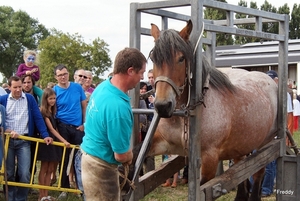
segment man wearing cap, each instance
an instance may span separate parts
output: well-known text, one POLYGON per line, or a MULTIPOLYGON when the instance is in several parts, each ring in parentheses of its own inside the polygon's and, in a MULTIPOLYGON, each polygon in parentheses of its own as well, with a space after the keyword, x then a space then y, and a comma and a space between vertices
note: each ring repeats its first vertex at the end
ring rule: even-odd
MULTIPOLYGON (((266 166, 265 170, 265 174, 262 185, 261 195, 262 197, 266 197, 270 196, 273 192, 274 182, 274 180, 276 176, 276 160, 274 160, 266 166)), ((291 97, 288 92, 287 95, 287 114, 291 113, 293 115, 292 101, 291 97)), ((277 71, 271 70, 266 73, 268 75, 278 84, 278 76, 276 72, 277 71)))

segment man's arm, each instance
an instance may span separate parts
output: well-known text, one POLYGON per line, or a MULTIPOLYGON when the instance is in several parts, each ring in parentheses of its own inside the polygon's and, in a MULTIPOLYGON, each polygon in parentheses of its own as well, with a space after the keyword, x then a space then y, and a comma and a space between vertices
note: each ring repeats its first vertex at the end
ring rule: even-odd
POLYGON ((81 101, 82 115, 82 122, 83 120, 82 125, 85 121, 86 109, 87 105, 87 101, 86 100, 82 100, 84 101, 81 101))
POLYGON ((28 112, 31 112, 31 117, 34 119, 29 119, 29 121, 32 120, 34 121, 34 124, 37 128, 43 138, 49 137, 45 123, 38 106, 35 100, 32 95, 27 95, 28 104, 32 105, 31 106, 31 110, 28 112))
POLYGON ((114 156, 117 161, 123 164, 126 163, 129 165, 132 163, 133 154, 131 148, 129 151, 123 154, 114 153, 114 156))

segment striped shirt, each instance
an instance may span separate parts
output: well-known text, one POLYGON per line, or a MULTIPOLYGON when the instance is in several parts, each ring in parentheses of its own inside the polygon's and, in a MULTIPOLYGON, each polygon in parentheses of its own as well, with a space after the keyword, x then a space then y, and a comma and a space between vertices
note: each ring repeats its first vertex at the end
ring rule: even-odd
POLYGON ((6 128, 16 132, 21 135, 27 133, 28 133, 28 123, 29 119, 28 114, 28 104, 27 99, 24 93, 22 92, 21 98, 17 99, 13 98, 11 94, 9 94, 7 102, 6 113, 6 128))

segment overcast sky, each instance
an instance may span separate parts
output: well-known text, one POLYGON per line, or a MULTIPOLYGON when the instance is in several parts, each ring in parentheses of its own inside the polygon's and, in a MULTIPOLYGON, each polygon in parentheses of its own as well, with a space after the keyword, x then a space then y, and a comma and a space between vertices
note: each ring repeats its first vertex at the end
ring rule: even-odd
MULTIPOLYGON (((113 61, 117 52, 124 48, 129 46, 129 22, 130 2, 137 2, 141 3, 146 2, 153 2, 158 0, 109 0, 105 1, 93 0, 53 0, 49 1, 27 0, 9 0, 3 5, 12 7, 15 11, 22 10, 28 13, 31 17, 36 19, 48 29, 55 28, 65 33, 73 34, 78 33, 89 43, 99 36, 102 39, 109 45, 108 49, 110 50, 109 54, 112 61, 113 61)), ((144 36, 141 42, 141 51, 147 56, 153 44, 153 38, 144 36)), ((275 1, 267 1, 276 7, 283 6, 286 1, 289 6, 291 10, 295 2, 299 4, 299 0, 291 0, 275 1)), ((142 15, 142 25, 146 27, 149 24, 150 29, 151 18, 148 22, 142 15)), ((226 0, 230 4, 237 5, 240 0, 226 0)), ((257 2, 258 8, 263 4, 264 0, 253 0, 253 2, 257 2)), ((249 8, 250 0, 246 0, 249 8)), ((152 68, 148 64, 147 69, 152 68)))

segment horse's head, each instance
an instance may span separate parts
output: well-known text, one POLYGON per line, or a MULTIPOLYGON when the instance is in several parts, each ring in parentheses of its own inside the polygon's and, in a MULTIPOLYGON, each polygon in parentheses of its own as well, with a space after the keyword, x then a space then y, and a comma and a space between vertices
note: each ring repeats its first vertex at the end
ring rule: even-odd
POLYGON ((172 30, 168 30, 160 31, 157 25, 151 24, 151 34, 155 40, 155 45, 151 53, 150 57, 154 64, 153 69, 153 73, 155 81, 155 88, 156 92, 155 97, 155 108, 158 113, 161 117, 171 117, 174 110, 175 110, 176 106, 181 104, 186 100, 181 96, 188 85, 189 80, 188 79, 190 68, 190 63, 192 59, 192 48, 189 41, 189 37, 192 30, 192 22, 188 21, 187 25, 179 32, 172 30))

